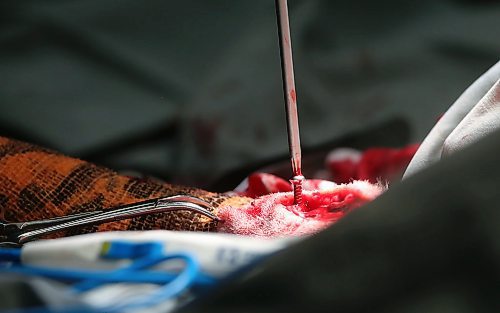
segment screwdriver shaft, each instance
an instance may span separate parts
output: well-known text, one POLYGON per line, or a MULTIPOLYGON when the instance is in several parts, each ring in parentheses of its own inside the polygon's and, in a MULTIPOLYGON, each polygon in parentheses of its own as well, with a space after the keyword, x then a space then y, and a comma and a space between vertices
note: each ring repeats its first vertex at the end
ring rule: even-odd
POLYGON ((302 198, 302 180, 304 180, 301 169, 301 155, 300 136, 298 118, 297 101, 297 97, 295 85, 291 41, 288 9, 287 0, 276 0, 276 10, 278 25, 278 29, 282 74, 284 95, 286 112, 289 148, 293 175, 292 180, 295 204, 301 204, 302 198))

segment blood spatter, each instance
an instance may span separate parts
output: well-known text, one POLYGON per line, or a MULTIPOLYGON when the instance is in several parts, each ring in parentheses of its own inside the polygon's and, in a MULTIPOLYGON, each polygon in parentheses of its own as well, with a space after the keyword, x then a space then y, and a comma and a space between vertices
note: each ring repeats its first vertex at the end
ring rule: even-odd
POLYGON ((296 93, 295 89, 292 89, 290 93, 290 96, 293 102, 296 102, 296 93))
POLYGON ((294 205, 293 192, 281 192, 269 194, 256 198, 249 204, 243 207, 223 207, 219 209, 217 214, 222 220, 218 231, 244 235, 263 237, 275 237, 298 236, 316 233, 343 217, 348 212, 374 199, 384 191, 383 187, 363 181, 355 181, 351 183, 338 185, 330 182, 317 180, 310 182, 306 180, 304 185, 309 188, 304 188, 302 205, 294 205), (317 187, 311 190, 309 187, 317 187))

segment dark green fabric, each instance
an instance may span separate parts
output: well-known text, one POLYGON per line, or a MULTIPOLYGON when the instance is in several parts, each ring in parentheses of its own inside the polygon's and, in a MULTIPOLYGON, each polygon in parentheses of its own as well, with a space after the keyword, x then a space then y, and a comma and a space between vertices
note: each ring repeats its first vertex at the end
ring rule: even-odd
MULTIPOLYGON (((288 152, 274 3, 269 0, 1 0, 0 5, 0 134, 42 144, 62 152, 114 168, 146 172, 170 181, 207 187, 210 181, 230 170, 247 164, 288 152)), ((497 33, 500 10, 499 1, 409 0, 289 0, 302 143, 304 147, 311 147, 382 123, 397 116, 407 121, 411 128, 413 142, 423 139, 437 119, 471 83, 498 60, 500 45, 497 33)))
POLYGON ((325 231, 294 246, 267 261, 263 265, 229 283, 183 312, 391 312, 471 312, 500 312, 500 132, 496 132, 484 140, 395 186, 371 204, 359 209, 325 231))

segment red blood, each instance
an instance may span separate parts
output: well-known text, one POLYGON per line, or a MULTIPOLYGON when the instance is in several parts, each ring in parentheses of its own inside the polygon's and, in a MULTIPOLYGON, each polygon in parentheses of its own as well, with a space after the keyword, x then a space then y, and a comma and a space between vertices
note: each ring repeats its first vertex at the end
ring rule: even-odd
POLYGON ((328 163, 327 166, 331 173, 336 183, 347 183, 357 178, 357 172, 358 162, 351 159, 346 159, 328 163))
POLYGON ((357 178, 361 180, 369 180, 370 182, 383 181, 394 181, 400 177, 416 152, 419 146, 417 143, 400 149, 382 148, 373 148, 365 151, 358 166, 358 173, 357 178))
MULTIPOLYGON (((341 218, 349 211, 377 197, 383 190, 380 186, 360 181, 353 182, 349 184, 336 185, 331 182, 316 180, 308 186, 318 186, 317 190, 303 190, 303 205, 294 205, 293 192, 275 193, 257 198, 250 204, 243 207, 224 207, 219 209, 218 215, 222 220, 219 230, 223 232, 264 237, 294 236, 315 233, 341 218)), ((308 185, 307 179, 303 185, 308 185)))
POLYGON ((292 89, 290 93, 291 99, 294 101, 292 102, 296 102, 296 93, 295 89, 292 89))
POLYGON ((388 163, 394 150, 386 148, 373 148, 365 151, 360 162, 359 162, 357 174, 357 178, 363 180, 368 180, 371 182, 375 182, 379 179, 382 179, 387 169, 388 163))
POLYGON ((263 173, 254 173, 247 177, 247 184, 245 189, 241 190, 234 190, 240 195, 255 198, 260 196, 265 195, 272 193, 281 192, 291 191, 292 187, 289 182, 281 178, 271 174, 263 173))
POLYGON ((327 159, 327 166, 336 181, 343 183, 350 182, 352 183, 338 185, 332 182, 317 179, 303 181, 302 205, 295 205, 291 183, 272 174, 258 173, 253 174, 235 190, 237 194, 255 198, 252 203, 243 207, 225 207, 219 209, 218 215, 223 221, 220 225, 220 231, 244 235, 249 235, 265 237, 294 236, 314 233, 326 227, 345 215, 349 211, 375 198, 384 191, 380 186, 372 184, 381 181, 389 182, 399 178, 418 148, 418 143, 401 149, 385 148, 371 148, 362 153, 352 149, 345 149, 332 152, 327 159))
POLYGON ((390 148, 370 148, 363 152, 359 160, 347 157, 327 160, 327 166, 331 173, 335 182, 340 183, 345 183, 354 180, 367 180, 373 183, 380 181, 389 182, 399 179, 419 147, 419 144, 413 144, 400 149, 390 148))

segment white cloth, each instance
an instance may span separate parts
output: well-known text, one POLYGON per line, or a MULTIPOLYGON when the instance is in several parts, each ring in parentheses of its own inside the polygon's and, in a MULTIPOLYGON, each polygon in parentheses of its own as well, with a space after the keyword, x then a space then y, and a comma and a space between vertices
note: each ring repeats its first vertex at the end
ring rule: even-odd
POLYGON ((422 144, 407 168, 403 178, 406 178, 437 162, 442 158, 461 150, 467 146, 499 128, 500 128, 500 61, 478 79, 459 97, 438 122, 424 140, 422 144))

